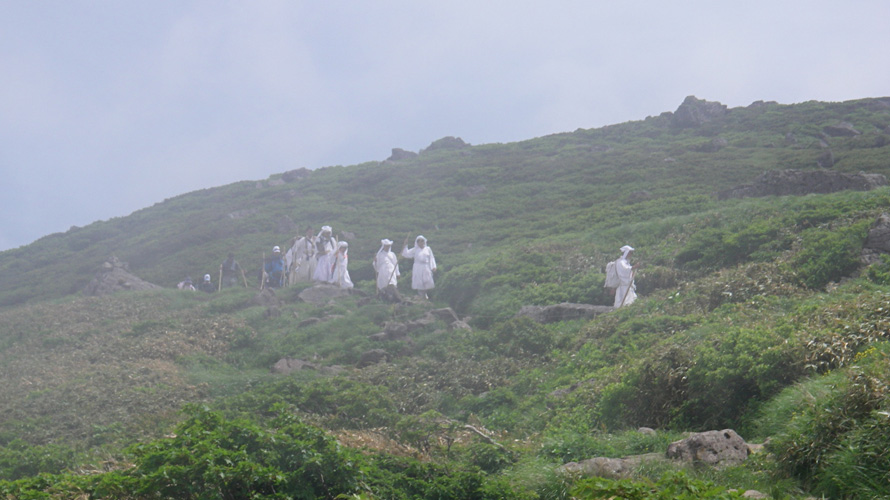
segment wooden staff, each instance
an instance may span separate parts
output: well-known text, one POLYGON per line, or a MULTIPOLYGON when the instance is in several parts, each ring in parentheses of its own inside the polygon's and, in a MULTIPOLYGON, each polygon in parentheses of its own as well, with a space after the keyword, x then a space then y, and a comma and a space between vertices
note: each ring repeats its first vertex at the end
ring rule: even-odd
POLYGON ((626 290, 621 302, 618 307, 622 307, 631 288, 634 284, 634 281, 635 269, 632 269, 632 271, 629 285, 628 286, 627 290, 626 290))
POLYGON ((261 281, 260 289, 261 291, 264 289, 264 285, 266 280, 265 263, 265 254, 263 251, 262 258, 261 270, 262 268, 261 281))
POLYGON ((218 292, 221 291, 222 280, 223 272, 223 266, 224 265, 220 264, 219 271, 218 291, 218 292))

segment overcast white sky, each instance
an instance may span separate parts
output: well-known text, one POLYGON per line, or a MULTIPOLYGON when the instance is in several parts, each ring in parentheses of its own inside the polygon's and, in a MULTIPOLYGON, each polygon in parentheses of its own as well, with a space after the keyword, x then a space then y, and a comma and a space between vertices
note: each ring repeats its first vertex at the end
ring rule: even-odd
POLYGON ((127 214, 179 194, 238 181, 260 179, 295 168, 353 164, 387 159, 393 147, 417 151, 443 136, 459 136, 471 144, 506 143, 562 132, 625 122, 675 110, 688 94, 736 107, 767 99, 787 104, 812 100, 837 101, 890 95, 890 4, 887 0, 725 1, 581 1, 265 0, 238 1, 0 0, 0 250, 18 247, 48 234, 127 214))

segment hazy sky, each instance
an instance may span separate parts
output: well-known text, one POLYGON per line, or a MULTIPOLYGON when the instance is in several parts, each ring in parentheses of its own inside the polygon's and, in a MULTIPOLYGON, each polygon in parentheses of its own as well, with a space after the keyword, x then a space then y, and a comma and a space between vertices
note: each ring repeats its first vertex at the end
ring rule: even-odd
POLYGON ((472 144, 503 143, 635 120, 675 110, 688 94, 734 107, 765 99, 787 104, 812 100, 837 101, 890 95, 890 0, 806 1, 524 1, 323 0, 239 1, 0 0, 0 250, 18 247, 48 234, 127 214, 179 194, 238 181, 263 179, 286 170, 383 161, 395 146, 416 152, 443 136, 457 136, 472 144))

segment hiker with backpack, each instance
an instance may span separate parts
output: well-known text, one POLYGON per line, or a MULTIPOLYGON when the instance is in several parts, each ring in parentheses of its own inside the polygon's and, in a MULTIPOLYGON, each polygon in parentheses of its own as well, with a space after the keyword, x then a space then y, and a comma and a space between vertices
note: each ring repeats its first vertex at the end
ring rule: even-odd
POLYGON ((274 246, 272 256, 264 262, 264 268, 263 268, 266 279, 265 287, 272 288, 281 288, 285 283, 285 262, 281 254, 280 247, 278 246, 274 246))
POLYGON ((607 264, 606 269, 606 279, 604 284, 604 288, 609 289, 611 294, 614 294, 614 308, 617 308, 629 305, 636 300, 634 276, 637 265, 632 265, 629 260, 635 249, 625 244, 620 250, 623 255, 618 259, 607 264))

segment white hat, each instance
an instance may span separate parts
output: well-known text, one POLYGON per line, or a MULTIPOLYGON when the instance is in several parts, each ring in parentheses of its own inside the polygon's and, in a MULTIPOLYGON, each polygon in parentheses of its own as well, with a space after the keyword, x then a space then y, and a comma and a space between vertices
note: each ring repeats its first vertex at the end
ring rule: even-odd
POLYGON ((338 243, 338 247, 340 248, 344 248, 348 247, 348 243, 345 241, 341 241, 338 243))
POLYGON ((272 250, 274 252, 280 252, 280 247, 278 246, 274 246, 272 250))
POLYGON ((331 232, 332 230, 331 226, 330 226, 324 225, 326 226, 322 226, 321 231, 324 232, 331 232))
POLYGON ((209 274, 205 274, 204 277, 204 281, 209 281, 211 280, 211 276, 209 274))
POLYGON ((388 245, 392 245, 393 243, 394 242, 388 239, 383 239, 382 241, 381 239, 381 244, 385 246, 388 245))
POLYGON ((428 240, 422 235, 418 235, 415 240, 415 241, 422 240, 425 242, 428 240))
POLYGON ((635 250, 634 249, 634 248, 628 245, 627 245, 620 247, 620 251, 624 254, 621 257, 626 258, 629 253, 635 250))

